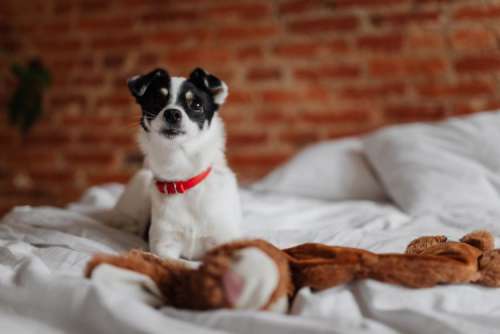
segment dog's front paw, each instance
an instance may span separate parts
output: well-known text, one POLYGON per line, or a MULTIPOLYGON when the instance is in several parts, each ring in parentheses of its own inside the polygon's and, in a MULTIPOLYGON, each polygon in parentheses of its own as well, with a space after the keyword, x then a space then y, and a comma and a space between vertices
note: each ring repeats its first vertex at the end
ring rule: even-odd
POLYGON ((234 308, 241 309, 259 309, 267 304, 278 285, 279 281, 279 272, 277 267, 273 260, 265 253, 256 247, 249 247, 236 252, 232 263, 229 270, 225 273, 222 279, 223 287, 227 300, 234 308))

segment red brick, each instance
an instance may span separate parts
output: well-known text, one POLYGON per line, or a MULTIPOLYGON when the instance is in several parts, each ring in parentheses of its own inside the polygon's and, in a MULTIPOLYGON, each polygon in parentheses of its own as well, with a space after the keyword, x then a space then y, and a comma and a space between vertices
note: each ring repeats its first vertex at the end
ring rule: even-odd
POLYGON ((311 10, 316 9, 322 9, 324 6, 324 2, 319 0, 293 0, 289 1, 285 1, 279 5, 279 12, 283 14, 302 14, 311 10))
POLYGON ((79 3, 78 4, 79 10, 85 13, 93 13, 105 11, 107 9, 109 9, 110 3, 101 1, 102 0, 86 0, 79 3))
POLYGON ((303 94, 303 101, 307 103, 308 101, 311 102, 326 102, 330 99, 332 90, 328 87, 323 87, 315 85, 310 88, 304 90, 303 94))
POLYGON ((251 46, 247 47, 244 47, 238 50, 236 54, 237 59, 240 60, 246 61, 247 60, 255 60, 262 59, 263 57, 263 51, 261 47, 257 46, 251 46))
POLYGON ((304 130, 294 129, 288 129, 280 134, 280 139, 285 142, 291 144, 295 146, 303 146, 310 143, 318 141, 320 138, 319 132, 315 129, 304 130))
POLYGON ((385 115, 391 120, 402 122, 421 121, 428 121, 439 120, 449 115, 449 111, 442 105, 415 105, 404 103, 404 104, 388 106, 384 111, 385 115))
POLYGON ((410 3, 410 0, 375 0, 377 1, 369 0, 336 0, 333 5, 334 9, 349 8, 355 7, 366 8, 380 7, 393 6, 410 3))
POLYGON ((64 156, 68 165, 75 166, 88 166, 92 165, 107 166, 111 166, 115 161, 114 157, 112 152, 86 152, 81 150, 77 152, 65 152, 64 156))
POLYGON ((272 13, 272 3, 240 3, 234 2, 232 3, 216 5, 207 8, 204 12, 204 17, 206 14, 207 17, 217 19, 231 17, 235 17, 239 19, 252 19, 252 20, 264 18, 272 13))
POLYGON ((86 100, 85 96, 78 94, 65 94, 59 93, 61 94, 51 96, 49 100, 49 104, 51 108, 65 108, 71 105, 76 105, 80 107, 81 108, 85 108, 86 104, 86 100))
POLYGON ((39 40, 34 43, 39 48, 41 52, 45 53, 50 52, 54 53, 59 53, 68 51, 73 52, 77 52, 81 50, 83 44, 81 40, 75 39, 46 39, 42 40, 39 40))
POLYGON ((64 58, 56 59, 51 59, 45 58, 45 64, 49 67, 51 71, 54 76, 66 76, 68 73, 68 71, 84 68, 87 72, 91 70, 94 64, 94 60, 89 58, 84 57, 78 58, 72 55, 68 55, 63 53, 64 58))
POLYGON ((133 100, 131 96, 123 94, 115 94, 117 95, 112 95, 104 97, 99 98, 97 101, 97 107, 123 108, 124 107, 130 106, 133 100))
POLYGON ((291 103, 299 101, 302 99, 301 93, 302 92, 298 91, 279 89, 268 89, 261 92, 261 97, 264 102, 271 103, 291 103))
MULTIPOLYGON (((140 54, 137 60, 137 66, 140 68, 149 68, 158 67, 159 60, 159 56, 157 54, 149 53, 142 53, 144 54, 140 54)), ((120 80, 119 86, 126 82, 126 79, 122 81, 120 80)))
POLYGON ((367 125, 363 126, 359 126, 355 128, 351 128, 335 127, 332 128, 327 131, 326 136, 327 138, 332 139, 342 138, 354 136, 362 136, 370 133, 377 129, 379 127, 372 125, 365 126, 367 125))
POLYGON ((172 44, 193 43, 202 43, 208 41, 211 37, 211 32, 206 29, 169 29, 160 31, 149 34, 146 37, 152 44, 160 46, 168 47, 172 44))
POLYGON ((452 16, 456 20, 471 20, 490 19, 494 19, 500 17, 500 5, 492 5, 482 6, 477 4, 475 5, 467 5, 457 8, 452 16))
POLYGON ((12 154, 12 161, 17 162, 13 165, 25 166, 26 167, 32 166, 37 169, 41 164, 45 164, 52 167, 57 155, 55 151, 50 151, 50 145, 42 149, 39 148, 35 149, 31 147, 29 149, 21 151, 17 151, 12 154))
POLYGON ((417 90, 420 95, 424 97, 429 97, 440 98, 452 96, 461 97, 466 97, 486 95, 491 95, 495 93, 495 85, 489 82, 473 81, 467 81, 451 84, 424 84, 418 87, 417 90))
POLYGON ((16 141, 17 137, 12 134, 8 133, 0 133, 0 146, 3 147, 9 147, 13 145, 16 141))
POLYGON ((47 183, 51 184, 54 183, 58 184, 71 182, 75 176, 71 171, 65 170, 59 170, 53 169, 51 170, 43 170, 29 171, 29 175, 35 184, 40 183, 47 183))
POLYGON ((118 37, 105 36, 99 37, 91 41, 91 48, 99 50, 105 50, 128 49, 134 49, 140 47, 142 44, 143 38, 138 35, 130 35, 128 36, 116 36, 118 37))
POLYGON ((446 71, 447 65, 446 60, 439 58, 401 58, 376 58, 368 61, 369 73, 374 76, 381 77, 389 77, 410 75, 421 76, 436 76, 442 74, 446 71))
POLYGON ((432 50, 434 51, 438 49, 443 49, 445 46, 445 41, 442 35, 439 31, 433 32, 427 32, 415 31, 409 33, 405 39, 406 46, 410 50, 432 50))
POLYGON ((307 58, 318 55, 321 49, 321 44, 310 42, 306 43, 281 44, 276 46, 273 51, 275 54, 281 57, 285 57, 294 59, 297 58, 307 58))
POLYGON ((492 49, 497 47, 495 34, 491 31, 487 29, 481 28, 461 28, 463 29, 458 29, 453 32, 450 37, 452 46, 458 50, 464 49, 465 50, 492 49))
POLYGON ((495 110, 500 109, 500 100, 496 99, 492 99, 494 100, 487 100, 485 104, 486 104, 486 106, 479 109, 480 110, 476 109, 476 111, 492 110, 495 110))
POLYGON ((463 56, 455 62, 455 70, 460 73, 464 73, 483 72, 489 73, 493 71, 500 71, 500 54, 496 53, 491 54, 477 55, 463 56))
POLYGON ((102 33, 103 31, 114 30, 123 32, 125 30, 132 29, 134 22, 131 18, 127 17, 107 17, 85 17, 80 20, 77 25, 79 30, 95 32, 99 32, 102 33))
POLYGON ((57 34, 61 34, 66 33, 71 30, 69 22, 48 22, 40 27, 41 32, 44 34, 50 34, 48 35, 57 34))
POLYGON ((400 96, 405 94, 406 90, 406 84, 403 82, 392 82, 388 83, 377 84, 367 85, 350 85, 345 87, 340 90, 339 95, 340 96, 347 99, 357 100, 364 99, 384 99, 391 96, 400 96))
POLYGON ((256 110, 254 119, 257 123, 262 124, 271 124, 287 122, 292 120, 293 118, 291 115, 283 110, 279 109, 266 108, 261 110, 256 110))
POLYGON ((125 59, 124 55, 120 54, 108 54, 104 56, 103 60, 103 64, 105 68, 115 69, 119 68, 124 64, 125 60, 125 59))
POLYGON ((348 109, 339 111, 337 110, 323 110, 309 111, 305 113, 300 116, 301 121, 308 123, 319 125, 322 125, 330 123, 336 124, 339 123, 355 123, 366 122, 371 119, 371 115, 370 111, 363 109, 348 109))
POLYGON ((294 74, 297 79, 314 81, 324 79, 343 79, 356 78, 360 76, 361 70, 359 66, 352 64, 342 64, 338 65, 332 65, 324 66, 316 68, 310 67, 295 69, 294 74))
POLYGON ((27 144, 33 147, 52 147, 52 148, 61 146, 66 145, 70 142, 71 137, 67 133, 61 132, 61 130, 57 131, 57 129, 52 129, 51 131, 47 131, 41 132, 42 131, 35 132, 31 132, 26 138, 26 144, 27 144))
POLYGON ((61 121, 64 126, 68 126, 72 127, 77 126, 89 128, 104 127, 109 127, 115 121, 116 117, 115 115, 89 115, 85 114, 85 115, 80 114, 74 115, 64 115, 61 119, 61 121))
POLYGON ((176 50, 175 49, 168 53, 166 59, 167 63, 173 66, 178 65, 188 65, 192 67, 199 66, 200 63, 207 64, 218 64, 225 63, 231 60, 232 55, 230 50, 221 48, 213 49, 205 49, 194 48, 190 49, 186 49, 176 50))
POLYGON ((261 91, 261 98, 263 102, 270 103, 297 103, 307 101, 324 101, 328 100, 329 96, 329 91, 324 88, 318 87, 307 89, 296 90, 278 89, 269 89, 261 91))
POLYGON ((398 34, 389 34, 385 35, 372 35, 362 36, 357 39, 357 44, 358 48, 363 49, 367 49, 377 51, 388 51, 393 52, 398 51, 402 48, 403 40, 402 35, 398 34))
POLYGON ((325 48, 334 54, 343 53, 345 53, 351 50, 351 48, 349 44, 346 40, 342 39, 333 39, 335 40, 328 41, 324 43, 323 44, 325 48))
POLYGON ((282 76, 281 70, 279 68, 267 67, 257 67, 253 68, 250 68, 247 73, 246 78, 249 81, 263 81, 276 80, 281 78, 282 76))
POLYGON ((244 153, 238 154, 234 153, 230 154, 228 158, 230 165, 235 166, 264 166, 267 170, 270 167, 274 167, 288 159, 289 155, 281 153, 244 153))
POLYGON ((372 24, 376 26, 382 26, 386 25, 399 26, 411 24, 419 24, 419 25, 431 23, 437 23, 440 17, 440 13, 436 11, 422 11, 420 12, 402 12, 393 14, 379 15, 372 15, 371 20, 372 24))
POLYGON ((221 114, 220 114, 225 123, 227 128, 231 128, 233 126, 238 126, 244 123, 241 122, 245 122, 246 118, 247 115, 245 113, 241 112, 240 106, 232 104, 227 104, 220 110, 221 114))
POLYGON ((247 131, 243 132, 239 131, 236 133, 228 133, 228 141, 229 145, 244 146, 248 146, 261 145, 265 143, 268 138, 268 133, 264 131, 256 132, 251 132, 247 131))
POLYGON ((163 25, 168 25, 173 22, 181 22, 185 21, 190 22, 202 19, 203 17, 203 12, 191 9, 171 9, 167 10, 163 9, 158 9, 156 6, 154 9, 146 13, 140 17, 141 23, 157 27, 163 25))
MULTIPOLYGON (((115 147, 126 148, 130 148, 137 147, 136 128, 134 127, 132 128, 131 128, 129 133, 117 134, 111 135, 109 139, 109 142, 115 147)), ((138 123, 137 121, 136 125, 138 128, 138 123)))
POLYGON ((291 22, 288 27, 291 32, 303 34, 322 33, 332 32, 351 31, 356 30, 359 26, 359 19, 355 16, 350 15, 346 16, 329 17, 313 19, 302 19, 291 22))
POLYGON ((76 138, 78 145, 98 145, 103 143, 108 139, 109 139, 108 133, 104 131, 97 132, 93 131, 89 131, 91 132, 86 132, 82 133, 76 138))
POLYGON ((96 89, 104 83, 104 77, 100 74, 96 75, 86 74, 84 75, 78 76, 73 79, 72 78, 71 84, 77 86, 89 87, 90 88, 96 89))
POLYGON ((251 95, 248 91, 234 90, 230 90, 226 104, 247 104, 252 102, 253 100, 252 93, 251 95))
POLYGON ((273 37, 279 34, 280 31, 277 25, 257 26, 228 26, 218 29, 215 33, 216 38, 222 41, 241 41, 256 40, 260 40, 273 37))

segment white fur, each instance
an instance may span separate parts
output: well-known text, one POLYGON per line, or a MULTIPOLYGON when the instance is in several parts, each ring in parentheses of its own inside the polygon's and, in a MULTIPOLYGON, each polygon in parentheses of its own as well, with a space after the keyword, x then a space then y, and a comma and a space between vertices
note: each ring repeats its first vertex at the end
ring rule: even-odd
MULTIPOLYGON (((167 138, 159 132, 164 125, 163 112, 169 108, 183 109, 175 105, 179 88, 185 78, 174 77, 171 81, 170 100, 154 120, 147 124, 148 132, 141 128, 138 137, 140 147, 145 155, 145 162, 156 179, 170 181, 186 180, 202 172, 211 166, 213 170, 206 179, 183 194, 170 195, 159 193, 154 185, 154 180, 149 179, 149 197, 151 201, 151 211, 149 216, 143 217, 141 224, 151 218, 149 234, 151 251, 162 257, 197 259, 214 246, 240 237, 241 210, 236 178, 226 163, 225 154, 225 135, 223 123, 216 112, 209 126, 207 121, 201 130, 183 111, 181 129, 186 133, 172 138, 167 138)), ((135 185, 126 188, 123 197, 130 196, 127 192, 139 188, 135 185)), ((143 177, 143 182, 148 182, 147 178, 143 177)), ((139 202, 145 198, 137 198, 139 202)), ((131 202, 132 206, 139 206, 131 202)))
MULTIPOLYGON (((237 260, 231 265, 231 270, 243 279, 244 284, 241 293, 234 306, 238 309, 258 309, 267 304, 271 296, 277 287, 279 282, 279 273, 276 265, 272 259, 265 253, 259 249, 254 247, 249 247, 237 252, 236 255, 237 260)), ((281 311, 283 302, 278 300, 277 305, 278 311, 281 311)))
POLYGON ((222 105, 225 101, 228 95, 228 89, 227 85, 223 82, 221 82, 222 84, 222 88, 216 95, 215 93, 214 100, 216 104, 222 105))

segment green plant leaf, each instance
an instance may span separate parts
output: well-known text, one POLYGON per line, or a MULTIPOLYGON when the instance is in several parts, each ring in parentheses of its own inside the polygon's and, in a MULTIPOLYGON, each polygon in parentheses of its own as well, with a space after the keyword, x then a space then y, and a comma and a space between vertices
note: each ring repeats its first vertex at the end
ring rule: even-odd
POLYGON ((51 84, 51 77, 50 73, 38 59, 33 59, 26 67, 19 64, 14 64, 10 67, 12 72, 17 78, 18 84, 9 100, 7 108, 9 122, 20 129, 23 134, 27 133, 41 117, 43 113, 43 96, 45 91, 51 84))

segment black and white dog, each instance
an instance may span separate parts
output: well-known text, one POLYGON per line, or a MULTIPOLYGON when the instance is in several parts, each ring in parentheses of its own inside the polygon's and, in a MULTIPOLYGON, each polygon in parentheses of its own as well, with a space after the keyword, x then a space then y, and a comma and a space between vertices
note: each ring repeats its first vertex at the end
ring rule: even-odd
POLYGON ((114 217, 108 221, 114 226, 140 233, 150 222, 149 233, 150 250, 161 257, 197 259, 214 246, 240 237, 241 210, 236 178, 226 163, 225 152, 225 135, 223 123, 217 112, 229 94, 225 82, 197 67, 188 78, 170 76, 165 70, 157 69, 149 73, 132 77, 128 82, 128 87, 142 110, 139 133, 139 145, 145 156, 145 169, 136 174, 127 186, 114 209, 114 217))
MULTIPOLYGON (((139 133, 139 145, 145 156, 145 168, 137 173, 129 183, 109 216, 102 219, 113 226, 139 234, 148 232, 151 251, 164 258, 197 259, 214 246, 241 237, 240 226, 242 218, 236 178, 227 165, 225 157, 225 135, 223 123, 217 112, 224 102, 228 94, 226 83, 198 68, 190 74, 189 78, 172 77, 164 70, 158 69, 146 74, 133 77, 128 81, 129 88, 142 110, 139 133)), ((279 275, 277 267, 267 255, 257 248, 248 248, 240 251, 232 264, 225 281, 228 297, 234 307, 242 309, 258 309, 265 304, 278 284, 279 275)), ((120 268, 101 268, 101 274, 93 274, 94 279, 103 275, 105 283, 114 282, 115 287, 125 287, 124 293, 138 296, 146 301, 152 299, 144 288, 138 287, 120 268)), ((287 308, 287 299, 283 298, 271 308, 284 313, 287 308)))

